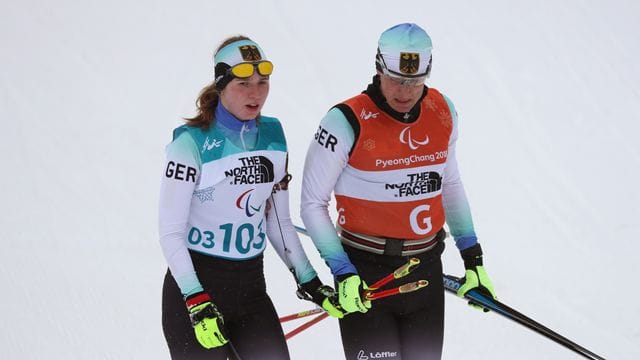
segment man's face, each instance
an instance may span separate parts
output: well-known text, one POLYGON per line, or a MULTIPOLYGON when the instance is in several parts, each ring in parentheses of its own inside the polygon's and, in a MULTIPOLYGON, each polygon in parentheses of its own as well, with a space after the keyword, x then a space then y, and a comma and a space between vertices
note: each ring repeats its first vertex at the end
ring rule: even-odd
POLYGON ((398 112, 403 113, 409 112, 413 108, 420 98, 423 91, 424 83, 417 83, 403 84, 400 79, 384 74, 379 73, 380 75, 380 87, 382 94, 392 109, 398 112))

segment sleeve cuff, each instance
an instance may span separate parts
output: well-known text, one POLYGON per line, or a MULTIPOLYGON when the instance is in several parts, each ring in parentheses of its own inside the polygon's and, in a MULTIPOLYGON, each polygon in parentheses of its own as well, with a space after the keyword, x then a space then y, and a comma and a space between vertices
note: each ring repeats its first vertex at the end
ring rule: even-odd
POLYGON ((460 252, 475 245, 478 243, 477 238, 474 234, 473 236, 466 236, 456 237, 454 238, 456 246, 460 252))

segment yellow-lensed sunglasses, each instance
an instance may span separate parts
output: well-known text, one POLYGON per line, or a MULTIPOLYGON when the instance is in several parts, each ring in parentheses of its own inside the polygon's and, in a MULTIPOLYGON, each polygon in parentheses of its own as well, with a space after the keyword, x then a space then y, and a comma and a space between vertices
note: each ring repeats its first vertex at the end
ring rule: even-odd
POLYGON ((266 76, 271 75, 273 70, 273 65, 270 61, 266 61, 252 62, 245 62, 237 64, 233 66, 228 70, 234 77, 239 78, 248 78, 252 76, 257 69, 259 75, 266 76))

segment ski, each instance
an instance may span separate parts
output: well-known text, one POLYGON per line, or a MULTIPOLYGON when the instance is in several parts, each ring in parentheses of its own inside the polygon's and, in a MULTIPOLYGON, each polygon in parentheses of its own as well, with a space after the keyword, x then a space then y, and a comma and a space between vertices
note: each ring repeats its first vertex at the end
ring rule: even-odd
MULTIPOLYGON (((552 340, 588 359, 604 360, 604 358, 581 346, 541 324, 528 317, 503 303, 486 296, 474 290, 470 290, 465 296, 470 302, 501 315, 517 323, 526 327, 531 330, 552 340)), ((462 285, 461 279, 450 275, 444 274, 443 279, 445 289, 457 296, 457 291, 462 285)))

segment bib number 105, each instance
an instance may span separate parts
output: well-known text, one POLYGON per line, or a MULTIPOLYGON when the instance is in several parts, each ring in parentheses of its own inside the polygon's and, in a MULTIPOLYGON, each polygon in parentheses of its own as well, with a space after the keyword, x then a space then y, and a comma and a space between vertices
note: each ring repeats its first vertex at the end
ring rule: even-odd
MULTIPOLYGON (((262 228, 263 220, 258 225, 256 230, 253 224, 248 223, 244 223, 234 228, 234 224, 230 223, 220 225, 218 236, 222 235, 222 251, 226 253, 230 253, 232 244, 237 252, 241 254, 247 254, 252 248, 257 249, 262 249, 266 237, 262 228)), ((188 242, 193 245, 199 245, 207 249, 213 248, 217 245, 220 246, 215 233, 208 230, 203 231, 196 227, 192 227, 188 235, 188 242)))

